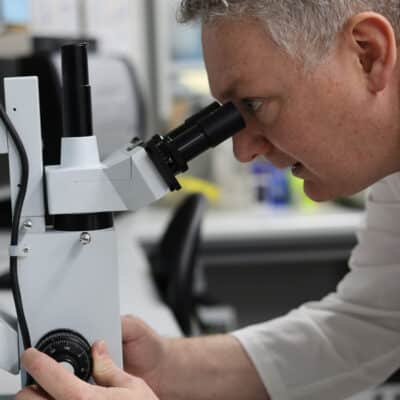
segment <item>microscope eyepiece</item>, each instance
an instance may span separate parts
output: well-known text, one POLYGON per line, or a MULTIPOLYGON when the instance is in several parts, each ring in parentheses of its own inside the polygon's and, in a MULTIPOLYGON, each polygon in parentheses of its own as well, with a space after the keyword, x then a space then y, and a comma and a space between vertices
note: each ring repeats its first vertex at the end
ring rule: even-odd
MULTIPOLYGON (((212 103, 195 114, 186 119, 184 124, 181 126, 182 128, 194 125, 197 122, 211 114, 221 108, 221 106, 218 102, 214 102, 212 103)), ((170 136, 174 133, 172 132, 171 131, 170 136)))
POLYGON ((222 106, 215 102, 211 104, 193 116, 186 120, 184 124, 164 136, 158 135, 154 136, 145 146, 147 152, 161 174, 167 182, 171 190, 179 190, 180 186, 175 177, 178 173, 185 172, 188 168, 187 163, 202 153, 209 149, 218 145, 245 127, 245 123, 240 113, 233 103, 228 103, 222 106))
POLYGON ((186 162, 190 161, 203 152, 212 147, 216 146, 232 136, 240 130, 244 128, 244 120, 232 102, 225 105, 195 121, 193 125, 182 134, 175 139, 175 144, 179 152, 186 162))
POLYGON ((92 114, 91 99, 91 90, 89 82, 87 47, 86 43, 80 44, 70 44, 66 45, 61 48, 62 67, 63 95, 63 137, 72 137, 91 136, 93 133, 92 114))

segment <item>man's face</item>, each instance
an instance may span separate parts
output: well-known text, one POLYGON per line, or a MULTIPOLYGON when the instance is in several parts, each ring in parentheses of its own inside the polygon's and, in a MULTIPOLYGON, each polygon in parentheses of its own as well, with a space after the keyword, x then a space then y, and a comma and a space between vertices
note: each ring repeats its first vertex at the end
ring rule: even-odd
POLYGON ((221 102, 233 101, 239 108, 246 120, 247 127, 233 138, 234 152, 239 161, 248 162, 258 156, 264 156, 279 168, 292 167, 293 174, 303 179, 305 193, 314 200, 320 201, 358 192, 376 181, 400 168, 400 140, 398 121, 398 105, 397 90, 388 89, 378 94, 370 93, 363 69, 357 57, 339 42, 326 60, 308 74, 270 40, 263 25, 255 19, 247 18, 239 21, 220 18, 216 23, 203 25, 203 37, 204 55, 212 95, 221 102))

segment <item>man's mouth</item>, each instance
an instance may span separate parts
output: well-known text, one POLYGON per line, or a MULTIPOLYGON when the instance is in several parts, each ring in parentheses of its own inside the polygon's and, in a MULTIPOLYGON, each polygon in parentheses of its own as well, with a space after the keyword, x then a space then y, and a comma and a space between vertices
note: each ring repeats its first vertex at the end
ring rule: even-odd
POLYGON ((292 174, 295 176, 299 176, 303 168, 303 164, 299 162, 298 162, 294 164, 293 164, 291 168, 292 174))
POLYGON ((303 165, 299 162, 296 163, 291 166, 292 171, 297 169, 298 168, 299 168, 303 165))

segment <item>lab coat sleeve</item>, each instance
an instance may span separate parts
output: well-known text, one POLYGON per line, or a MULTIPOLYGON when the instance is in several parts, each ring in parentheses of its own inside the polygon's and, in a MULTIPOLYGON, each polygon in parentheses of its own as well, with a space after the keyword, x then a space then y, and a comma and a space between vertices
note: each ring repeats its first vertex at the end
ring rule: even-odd
POLYGON ((338 286, 336 292, 317 302, 308 303, 280 318, 237 331, 232 333, 242 344, 254 364, 270 395, 272 400, 336 400, 345 399, 383 381, 399 368, 400 364, 400 174, 395 174, 375 184, 368 195, 366 219, 358 234, 358 244, 351 254, 350 271, 338 286))

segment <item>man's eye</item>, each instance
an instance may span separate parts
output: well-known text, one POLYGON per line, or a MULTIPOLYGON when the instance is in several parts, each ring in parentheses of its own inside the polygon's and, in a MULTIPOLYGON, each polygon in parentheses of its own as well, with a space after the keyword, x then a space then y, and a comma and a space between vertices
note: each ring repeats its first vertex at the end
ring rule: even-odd
POLYGON ((261 100, 249 99, 245 99, 242 101, 245 107, 251 112, 257 112, 261 107, 263 103, 261 100))

